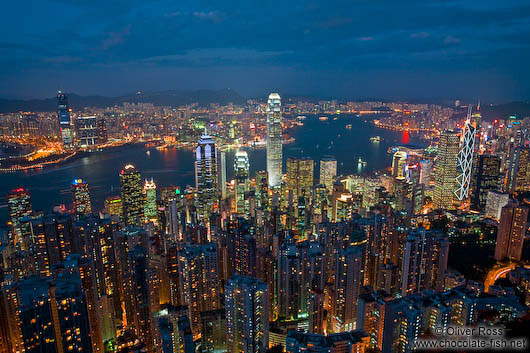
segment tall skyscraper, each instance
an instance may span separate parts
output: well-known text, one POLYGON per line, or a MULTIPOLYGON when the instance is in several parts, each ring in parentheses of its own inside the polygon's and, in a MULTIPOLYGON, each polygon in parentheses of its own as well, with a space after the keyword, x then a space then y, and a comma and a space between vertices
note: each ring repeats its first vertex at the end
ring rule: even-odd
POLYGON ((283 137, 281 107, 281 99, 279 93, 271 93, 268 98, 266 109, 267 121, 267 163, 268 181, 270 187, 279 187, 282 180, 282 160, 283 156, 282 151, 282 143, 283 137))
POLYGON ((236 203, 236 213, 243 215, 247 214, 245 204, 245 194, 248 190, 249 186, 249 160, 247 152, 243 151, 237 151, 235 157, 234 168, 235 180, 236 184, 235 187, 236 195, 235 199, 236 203))
POLYGON ((490 190, 487 192, 486 211, 486 216, 493 218, 499 221, 501 217, 502 209, 509 201, 509 194, 490 190))
POLYGON ((399 179, 404 179, 405 177, 405 169, 407 162, 408 154, 404 151, 398 151, 394 153, 392 161, 392 176, 399 179))
POLYGON ((419 182, 427 187, 429 187, 431 180, 432 169, 433 165, 432 161, 428 160, 421 160, 420 163, 420 178, 419 182))
POLYGON ((367 347, 369 341, 369 337, 364 331, 360 330, 346 332, 326 334, 328 335, 307 333, 291 330, 287 333, 286 342, 286 352, 289 353, 323 352, 356 353, 364 352, 367 347))
POLYGON ((286 184, 288 191, 292 192, 293 201, 297 203, 299 196, 309 197, 314 181, 313 177, 314 173, 314 161, 309 158, 295 158, 289 157, 287 160, 287 171, 286 184))
POLYGON ((17 249, 26 250, 22 237, 21 220, 26 217, 29 217, 32 213, 31 197, 29 191, 21 187, 12 190, 7 196, 8 207, 9 211, 11 231, 10 241, 17 249))
POLYGON ((435 183, 433 198, 433 203, 435 208, 439 208, 450 209, 454 208, 453 204, 454 196, 454 191, 456 188, 456 179, 458 172, 457 164, 458 162, 459 140, 458 134, 456 132, 448 130, 441 131, 438 147, 438 154, 436 162, 435 183))
POLYGON ((58 116, 60 131, 62 142, 63 148, 67 149, 72 148, 74 144, 72 127, 67 95, 61 91, 59 91, 57 96, 58 108, 58 116))
POLYGON ((97 119, 97 143, 100 144, 106 143, 108 140, 108 134, 107 129, 106 122, 105 118, 101 118, 97 119))
POLYGON ((529 170, 530 160, 530 147, 525 147, 521 146, 516 148, 511 156, 509 163, 507 181, 507 190, 511 192, 522 192, 530 190, 530 174, 529 170))
POLYGON ((144 210, 145 222, 152 222, 156 224, 158 223, 158 217, 157 198, 156 185, 151 177, 151 179, 149 182, 146 178, 143 189, 145 196, 145 203, 144 210))
POLYGON ((76 129, 77 133, 76 138, 78 142, 81 147, 86 147, 93 146, 98 144, 98 133, 97 116, 84 116, 76 119, 76 129))
POLYGON ((468 198, 471 181, 471 176, 473 168, 473 159, 475 151, 475 141, 476 125, 471 122, 471 113, 472 107, 470 104, 468 111, 467 119, 466 119, 462 133, 460 149, 458 155, 458 164, 459 174, 456 179, 457 185, 455 192, 456 198, 460 201, 468 198))
POLYGON ((330 156, 324 156, 320 161, 320 166, 319 183, 325 186, 329 193, 333 190, 333 185, 336 179, 337 173, 337 161, 334 157, 330 156))
POLYGON ((500 177, 501 159, 497 156, 484 154, 479 156, 478 163, 476 170, 475 180, 475 189, 472 195, 472 204, 475 209, 480 210, 485 210, 488 192, 498 190, 500 183, 500 177))
POLYGON ((199 220, 203 222, 207 222, 210 215, 216 206, 218 199, 218 180, 217 151, 214 140, 209 135, 203 135, 199 140, 198 144, 195 150, 195 174, 197 194, 197 212, 199 220))
POLYGON ((123 212, 123 216, 124 220, 127 225, 141 225, 144 218, 144 200, 142 186, 141 176, 138 170, 133 165, 129 164, 124 167, 121 171, 120 178, 122 200, 123 212))
POLYGON ((73 209, 76 215, 82 215, 89 214, 92 212, 90 195, 89 191, 88 184, 81 179, 75 179, 71 185, 71 189, 73 197, 73 209))
POLYGON ((508 259, 512 261, 517 261, 521 260, 522 251, 525 237, 526 225, 530 208, 526 205, 515 202, 510 202, 502 208, 500 222, 498 229, 497 239, 494 258, 498 261, 505 259, 508 259))
POLYGON ((235 275, 229 279, 225 286, 225 305, 227 324, 227 353, 263 353, 267 351, 269 340, 269 309, 267 284, 255 278, 251 277, 235 275))

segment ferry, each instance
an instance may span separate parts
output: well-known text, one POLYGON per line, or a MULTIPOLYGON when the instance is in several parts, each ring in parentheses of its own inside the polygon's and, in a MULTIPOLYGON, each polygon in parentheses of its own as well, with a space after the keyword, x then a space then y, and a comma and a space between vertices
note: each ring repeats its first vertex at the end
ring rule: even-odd
POLYGON ((380 136, 374 136, 376 137, 372 137, 371 136, 370 141, 376 143, 381 141, 381 140, 380 136))
POLYGON ((307 117, 302 115, 298 115, 300 116, 297 116, 297 120, 302 121, 306 119, 307 117))
POLYGON ((358 163, 358 164, 362 165, 364 168, 367 164, 367 162, 362 160, 361 156, 360 158, 359 156, 358 163))
POLYGON ((327 121, 328 119, 328 117, 326 116, 320 116, 319 119, 321 121, 327 121))
POLYGON ((344 127, 346 127, 346 129, 350 129, 351 131, 352 127, 352 124, 348 124, 344 127))

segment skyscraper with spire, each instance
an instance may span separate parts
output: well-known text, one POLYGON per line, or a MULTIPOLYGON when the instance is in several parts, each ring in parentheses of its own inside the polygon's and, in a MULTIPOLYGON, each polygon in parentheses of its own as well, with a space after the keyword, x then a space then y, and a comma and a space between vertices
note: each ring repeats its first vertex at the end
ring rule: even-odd
POLYGON ((60 130, 61 140, 64 149, 73 148, 73 133, 71 124, 71 120, 69 108, 67 95, 61 91, 58 91, 57 99, 58 105, 58 117, 60 130))
POLYGON ((277 93, 271 93, 268 98, 266 109, 267 121, 267 163, 268 181, 270 187, 276 187, 280 186, 282 179, 282 127, 281 104, 281 96, 277 93))
POLYGON ((195 174, 197 194, 197 214, 200 221, 207 221, 209 216, 216 206, 214 205, 218 202, 217 151, 213 138, 205 134, 199 139, 198 144, 195 150, 195 174))

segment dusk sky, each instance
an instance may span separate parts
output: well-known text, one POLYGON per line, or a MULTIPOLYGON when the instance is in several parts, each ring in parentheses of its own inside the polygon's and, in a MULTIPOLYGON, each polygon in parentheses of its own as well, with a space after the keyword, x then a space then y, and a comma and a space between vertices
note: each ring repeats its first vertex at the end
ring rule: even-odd
POLYGON ((264 96, 269 91, 291 94, 349 98, 470 98, 488 101, 528 100, 530 96, 530 4, 529 0, 435 1, 426 0, 304 1, 295 0, 277 1, 251 0, 200 1, 172 0, 32 0, 4 2, 0 23, 0 98, 37 98, 54 96, 58 88, 83 95, 119 95, 139 90, 148 91, 175 89, 187 90, 232 88, 246 97, 264 96))

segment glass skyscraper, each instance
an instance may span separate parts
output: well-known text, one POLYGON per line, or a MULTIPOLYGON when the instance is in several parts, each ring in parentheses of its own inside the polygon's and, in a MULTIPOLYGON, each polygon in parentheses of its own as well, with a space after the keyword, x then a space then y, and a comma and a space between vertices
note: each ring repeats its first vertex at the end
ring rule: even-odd
POLYGON ((268 98, 266 109, 267 121, 267 169, 269 186, 274 187, 280 186, 282 179, 282 127, 281 104, 281 98, 278 93, 271 93, 268 98))

